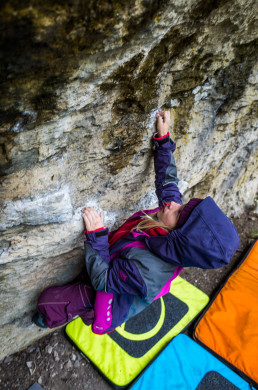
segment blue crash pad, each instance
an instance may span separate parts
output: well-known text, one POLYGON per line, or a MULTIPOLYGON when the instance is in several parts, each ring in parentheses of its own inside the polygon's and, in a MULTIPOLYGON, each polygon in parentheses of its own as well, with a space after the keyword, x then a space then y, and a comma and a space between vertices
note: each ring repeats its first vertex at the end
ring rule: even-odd
POLYGON ((179 334, 168 345, 139 378, 131 388, 133 390, 169 390, 173 389, 180 390, 248 390, 252 389, 248 383, 224 364, 190 338, 183 334, 179 334))

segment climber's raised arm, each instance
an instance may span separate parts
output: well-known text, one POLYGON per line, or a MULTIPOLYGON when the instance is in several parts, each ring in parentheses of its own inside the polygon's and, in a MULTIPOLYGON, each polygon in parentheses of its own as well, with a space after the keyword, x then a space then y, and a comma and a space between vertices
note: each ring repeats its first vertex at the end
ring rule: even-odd
POLYGON ((176 148, 176 144, 172 140, 169 135, 170 117, 170 111, 159 111, 156 116, 157 118, 157 132, 153 137, 155 146, 154 155, 155 180, 156 192, 159 202, 159 207, 161 207, 168 202, 173 201, 179 204, 183 204, 182 203, 181 195, 177 185, 179 181, 177 177, 177 170, 173 153, 176 148))

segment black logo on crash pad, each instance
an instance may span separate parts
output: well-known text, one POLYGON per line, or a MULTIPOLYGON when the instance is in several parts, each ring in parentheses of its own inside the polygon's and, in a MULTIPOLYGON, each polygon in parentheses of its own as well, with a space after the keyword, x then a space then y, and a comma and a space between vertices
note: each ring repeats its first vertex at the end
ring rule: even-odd
POLYGON ((140 313, 126 322, 124 326, 124 331, 120 334, 116 330, 108 335, 125 351, 125 352, 133 357, 138 358, 142 357, 182 319, 188 311, 188 306, 182 301, 169 293, 155 301, 140 313))

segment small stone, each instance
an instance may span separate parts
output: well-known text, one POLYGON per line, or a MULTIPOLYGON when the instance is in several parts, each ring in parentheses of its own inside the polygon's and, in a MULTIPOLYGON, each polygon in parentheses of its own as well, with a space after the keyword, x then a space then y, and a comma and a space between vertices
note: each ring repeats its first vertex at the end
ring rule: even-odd
POLYGON ((5 364, 7 364, 13 361, 13 357, 12 356, 8 356, 4 361, 5 364))
POLYGON ((74 368, 79 368, 80 367, 80 363, 77 359, 76 362, 74 364, 74 368))
POLYGON ((71 359, 73 361, 77 360, 76 359, 76 355, 73 353, 72 352, 71 359))
POLYGON ((33 375, 36 369, 36 364, 34 362, 30 361, 26 362, 26 364, 30 372, 30 375, 33 375))
POLYGON ((50 375, 51 379, 52 378, 56 376, 56 372, 52 372, 50 375))
POLYGON ((37 347, 36 350, 36 358, 38 359, 42 358, 41 352, 39 347, 37 347))
POLYGON ((41 385, 43 382, 41 375, 38 379, 38 383, 41 385))
POLYGON ((73 367, 73 365, 70 359, 65 365, 64 368, 69 370, 70 369, 74 368, 73 367))
POLYGON ((56 351, 54 351, 54 359, 57 363, 60 359, 59 358, 58 352, 56 351))
POLYGON ((48 345, 47 345, 45 349, 46 353, 47 353, 51 354, 53 349, 52 346, 48 345))
POLYGON ((33 346, 29 346, 27 349, 27 353, 32 353, 35 349, 35 347, 33 346))

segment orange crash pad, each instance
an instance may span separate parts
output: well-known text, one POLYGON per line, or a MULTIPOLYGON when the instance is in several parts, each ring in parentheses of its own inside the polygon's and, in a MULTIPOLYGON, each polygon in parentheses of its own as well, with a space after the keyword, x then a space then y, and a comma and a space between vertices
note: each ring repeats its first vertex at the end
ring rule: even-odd
POLYGON ((258 241, 256 241, 240 265, 230 276, 218 294, 208 307, 204 314, 195 327, 194 336, 195 340, 209 349, 220 357, 234 369, 239 370, 240 375, 251 379, 254 385, 257 386, 258 378, 258 241))

